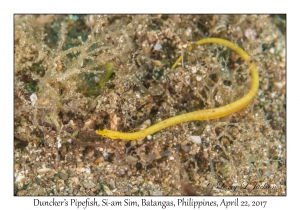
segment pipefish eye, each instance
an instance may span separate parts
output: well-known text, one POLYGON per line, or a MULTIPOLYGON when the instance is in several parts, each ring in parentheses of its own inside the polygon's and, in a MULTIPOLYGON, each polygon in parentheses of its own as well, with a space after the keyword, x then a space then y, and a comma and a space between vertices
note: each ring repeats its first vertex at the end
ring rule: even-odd
MULTIPOLYGON (((232 103, 221 107, 210 109, 195 111, 169 118, 151 126, 141 131, 130 133, 126 133, 117 131, 107 130, 96 130, 96 134, 113 139, 130 140, 134 140, 142 138, 157 132, 167 127, 177 124, 190 121, 205 120, 220 118, 231 114, 238 111, 246 106, 251 102, 255 95, 258 89, 259 85, 259 77, 256 65, 254 63, 250 58, 250 57, 243 49, 231 42, 223 39, 217 38, 207 38, 198 41, 190 45, 190 50, 192 50, 195 45, 199 45, 203 44, 214 43, 223 45, 229 48, 233 51, 240 55, 247 63, 251 69, 252 83, 251 87, 247 94, 243 97, 232 103)), ((182 59, 182 54, 174 63, 171 69, 174 69, 177 65, 182 59)))

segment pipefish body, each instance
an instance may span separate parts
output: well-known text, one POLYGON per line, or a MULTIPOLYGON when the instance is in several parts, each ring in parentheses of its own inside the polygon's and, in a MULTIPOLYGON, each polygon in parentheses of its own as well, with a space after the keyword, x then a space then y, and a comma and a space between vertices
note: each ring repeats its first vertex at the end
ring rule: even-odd
MULTIPOLYGON (((131 133, 127 133, 116 131, 104 129, 105 130, 96 130, 96 134, 113 139, 128 140, 134 140, 138 139, 143 138, 149 135, 157 132, 167 127, 177 124, 190 121, 205 120, 220 118, 231 114, 238 111, 246 106, 251 102, 255 95, 258 89, 259 85, 259 77, 257 68, 255 64, 249 60, 250 56, 242 49, 238 46, 231 42, 220 38, 205 38, 194 43, 199 45, 203 44, 214 43, 223 45, 229 48, 241 56, 247 63, 251 70, 252 84, 250 89, 246 95, 234 102, 230 104, 221 107, 210 109, 195 111, 173 117, 166 119, 143 130, 136 132, 131 133)), ((181 60, 183 56, 180 56, 173 65, 171 69, 174 69, 181 60)))

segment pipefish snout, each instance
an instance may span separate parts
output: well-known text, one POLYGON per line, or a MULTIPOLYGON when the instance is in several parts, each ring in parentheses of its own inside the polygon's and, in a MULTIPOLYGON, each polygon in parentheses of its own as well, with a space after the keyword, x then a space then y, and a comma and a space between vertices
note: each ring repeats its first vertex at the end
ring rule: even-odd
MULTIPOLYGON (((259 78, 258 71, 256 65, 249 60, 249 55, 242 49, 238 46, 231 42, 223 39, 217 38, 205 38, 194 43, 198 45, 212 43, 220 44, 226 46, 241 56, 247 63, 251 70, 252 84, 250 89, 247 94, 243 97, 232 103, 221 107, 210 109, 202 110, 191 112, 166 119, 143 130, 136 132, 131 133, 127 133, 116 131, 104 129, 105 130, 96 130, 96 134, 113 139, 128 140, 134 140, 138 139, 143 138, 149 135, 157 132, 167 127, 177 124, 190 121, 205 120, 220 118, 231 114, 238 111, 248 105, 254 97, 258 89, 259 85, 259 78)), ((174 69, 177 65, 182 59, 181 55, 175 62, 171 69, 174 69)))

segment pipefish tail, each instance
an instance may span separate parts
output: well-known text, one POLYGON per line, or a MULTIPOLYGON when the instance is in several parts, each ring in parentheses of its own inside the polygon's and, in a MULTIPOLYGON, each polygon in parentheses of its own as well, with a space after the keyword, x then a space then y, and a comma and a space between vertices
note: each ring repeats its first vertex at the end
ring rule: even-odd
MULTIPOLYGON (((143 138, 149 135, 157 132, 167 127, 177 124, 190 121, 208 120, 213 119, 220 118, 231 114, 238 111, 246 106, 251 102, 255 95, 258 89, 259 85, 259 77, 257 68, 255 64, 249 60, 250 56, 242 49, 238 46, 231 42, 223 39, 217 38, 205 38, 194 43, 198 45, 213 43, 220 44, 229 48, 238 54, 243 58, 250 68, 251 78, 252 76, 252 82, 251 87, 247 94, 233 103, 220 107, 216 108, 196 111, 191 112, 166 119, 143 130, 136 132, 130 133, 126 133, 104 129, 105 130, 96 130, 96 134, 113 139, 128 140, 134 140, 138 139, 143 138)), ((171 69, 174 69, 181 60, 183 56, 180 56, 175 62, 171 69)), ((194 48, 191 45, 190 49, 194 48)))

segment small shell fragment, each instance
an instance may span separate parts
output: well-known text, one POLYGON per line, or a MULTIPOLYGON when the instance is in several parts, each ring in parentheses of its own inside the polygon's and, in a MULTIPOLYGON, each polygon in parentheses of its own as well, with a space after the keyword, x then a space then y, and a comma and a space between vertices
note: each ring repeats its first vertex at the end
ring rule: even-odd
POLYGON ((202 141, 200 136, 190 136, 191 140, 197 144, 200 145, 202 141))
POLYGON ((34 93, 30 95, 30 99, 32 104, 32 106, 34 106, 37 99, 37 95, 34 93))

